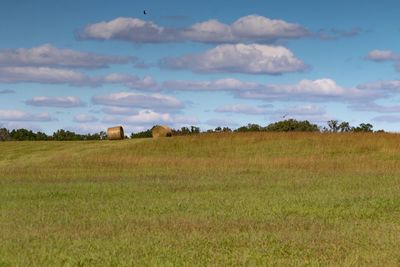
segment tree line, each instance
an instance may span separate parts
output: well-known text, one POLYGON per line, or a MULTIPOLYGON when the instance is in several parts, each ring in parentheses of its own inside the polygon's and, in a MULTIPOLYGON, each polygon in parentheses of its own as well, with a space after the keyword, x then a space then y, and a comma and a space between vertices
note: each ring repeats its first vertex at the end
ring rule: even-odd
POLYGON ((91 140, 99 140, 106 139, 107 137, 106 133, 102 131, 103 132, 91 134, 78 134, 74 132, 61 129, 56 131, 52 135, 48 135, 45 133, 39 131, 34 133, 32 130, 23 129, 19 129, 9 130, 5 128, 0 128, 0 141, 53 141, 51 140, 58 141, 68 141, 91 140))
MULTIPOLYGON (((333 120, 328 121, 326 126, 321 127, 306 120, 300 121, 293 119, 289 119, 287 120, 275 122, 263 127, 257 124, 250 124, 234 129, 227 127, 218 127, 201 132, 199 127, 193 126, 180 128, 180 129, 172 129, 172 135, 175 136, 191 135, 203 133, 238 132, 330 132, 334 133, 357 132, 383 132, 383 130, 375 131, 373 129, 373 125, 369 123, 362 123, 357 126, 351 126, 349 122, 333 120)), ((62 129, 58 130, 51 135, 39 131, 34 133, 32 130, 20 129, 9 130, 5 128, 0 128, 0 141, 22 141, 26 140, 33 141, 68 141, 91 140, 102 140, 107 139, 107 134, 103 131, 92 134, 78 134, 72 131, 64 130, 62 129)), ((152 138, 151 129, 131 134, 130 138, 152 138)))

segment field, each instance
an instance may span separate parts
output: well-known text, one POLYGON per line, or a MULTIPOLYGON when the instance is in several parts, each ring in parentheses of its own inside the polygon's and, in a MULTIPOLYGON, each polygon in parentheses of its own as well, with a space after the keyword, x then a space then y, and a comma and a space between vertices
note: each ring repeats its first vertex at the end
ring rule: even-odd
POLYGON ((217 266, 240 265, 319 266, 400 266, 400 135, 393 134, 249 133, 245 134, 210 134, 153 140, 146 139, 115 141, 65 142, 0 142, 0 266, 217 266))

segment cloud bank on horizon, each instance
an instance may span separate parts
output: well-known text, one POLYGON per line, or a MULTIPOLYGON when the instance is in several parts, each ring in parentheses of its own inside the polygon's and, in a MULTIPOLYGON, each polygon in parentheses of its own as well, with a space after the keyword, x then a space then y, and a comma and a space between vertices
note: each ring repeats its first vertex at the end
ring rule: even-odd
POLYGON ((237 127, 251 122, 264 125, 272 121, 280 120, 285 113, 291 118, 302 119, 321 124, 331 119, 346 120, 352 122, 373 122, 387 130, 398 131, 400 84, 398 77, 400 70, 400 49, 388 41, 386 48, 365 43, 378 29, 367 31, 353 24, 347 25, 347 29, 338 30, 342 25, 325 28, 317 19, 306 24, 285 18, 274 18, 259 14, 250 14, 229 19, 225 16, 197 19, 196 12, 192 12, 192 23, 167 23, 169 19, 119 16, 94 22, 81 17, 81 23, 68 22, 72 30, 60 40, 45 35, 31 45, 0 47, 0 127, 38 129, 49 132, 62 128, 83 132, 97 132, 115 124, 122 124, 130 131, 139 131, 161 123, 176 127, 198 124, 203 129, 219 126, 237 127), (357 73, 356 78, 352 77, 352 72, 357 73), (358 45, 359 51, 353 48, 358 45))

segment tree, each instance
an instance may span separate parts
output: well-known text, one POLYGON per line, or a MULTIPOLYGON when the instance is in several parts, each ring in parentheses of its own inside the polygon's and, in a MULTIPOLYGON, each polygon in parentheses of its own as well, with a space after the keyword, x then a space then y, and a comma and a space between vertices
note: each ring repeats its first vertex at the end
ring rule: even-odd
POLYGON ((136 133, 132 133, 130 137, 133 138, 151 138, 152 136, 152 132, 149 128, 148 130, 136 133))
POLYGON ((340 126, 338 120, 331 120, 327 122, 329 129, 330 132, 338 132, 340 130, 340 126))
POLYGON ((350 126, 349 122, 342 121, 344 122, 341 122, 339 126, 337 127, 339 127, 339 131, 342 132, 351 132, 353 129, 354 128, 350 126))
POLYGON ((267 130, 265 131, 280 132, 288 132, 292 131, 307 132, 315 132, 319 131, 319 127, 317 125, 313 124, 306 120, 304 121, 298 121, 294 119, 288 119, 290 120, 281 121, 269 124, 265 129, 267 130))
POLYGON ((11 140, 10 132, 5 128, 1 128, 0 131, 0 141, 6 141, 11 140))
POLYGON ((373 132, 373 125, 369 123, 361 123, 358 127, 354 128, 354 132, 373 132))
POLYGON ((235 132, 252 132, 263 131, 264 129, 264 128, 257 124, 250 124, 250 122, 247 126, 243 126, 238 128, 238 129, 235 130, 235 132))
POLYGON ((191 126, 191 131, 190 129, 191 133, 192 134, 196 134, 200 133, 200 128, 195 126, 191 126))

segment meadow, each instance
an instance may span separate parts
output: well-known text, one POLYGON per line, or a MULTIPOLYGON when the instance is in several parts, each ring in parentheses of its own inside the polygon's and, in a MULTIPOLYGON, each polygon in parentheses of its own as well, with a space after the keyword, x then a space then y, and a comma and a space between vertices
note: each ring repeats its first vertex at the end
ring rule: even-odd
POLYGON ((221 133, 167 138, 115 141, 39 142, 0 142, 0 266, 246 266, 400 266, 400 135, 380 133, 369 134, 287 133, 221 133))

